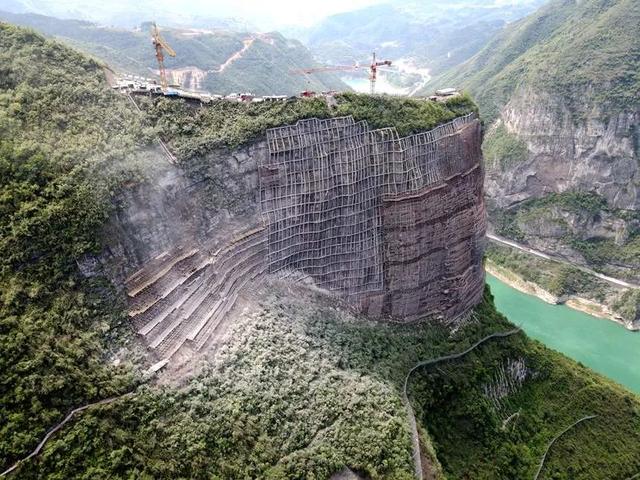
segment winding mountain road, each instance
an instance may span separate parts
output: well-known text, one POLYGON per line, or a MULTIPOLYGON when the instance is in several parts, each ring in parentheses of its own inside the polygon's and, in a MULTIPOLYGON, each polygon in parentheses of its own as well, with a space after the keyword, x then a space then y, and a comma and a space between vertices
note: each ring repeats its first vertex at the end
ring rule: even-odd
POLYGON ((405 378, 403 389, 403 402, 407 410, 409 423, 412 434, 413 456, 416 477, 420 480, 423 480, 423 470, 420 451, 419 437, 417 429, 417 425, 414 412, 408 398, 407 392, 408 384, 411 374, 419 368, 435 364, 460 358, 466 355, 482 344, 493 338, 501 338, 510 336, 519 333, 521 330, 517 328, 509 331, 493 333, 481 339, 465 350, 461 352, 446 355, 422 361, 418 363, 410 369, 405 378))
POLYGON ((594 276, 619 287, 640 289, 640 284, 636 284, 602 274, 582 265, 577 264, 555 255, 550 255, 523 245, 508 239, 492 234, 487 233, 487 238, 493 242, 509 246, 529 254, 534 255, 547 260, 564 264, 578 269, 584 272, 594 276))
POLYGON ((566 428, 551 440, 546 449, 542 458, 540 462, 539 467, 533 479, 533 480, 537 480, 542 470, 547 456, 550 449, 557 440, 570 430, 579 424, 583 422, 597 417, 597 415, 590 415, 582 418, 578 420, 566 428))
POLYGON ((32 452, 24 458, 18 461, 4 472, 0 473, 0 477, 5 476, 15 470, 20 464, 39 454, 42 449, 52 436, 74 417, 77 414, 85 410, 94 406, 109 404, 120 399, 134 395, 134 392, 129 392, 122 395, 105 399, 79 407, 73 410, 60 422, 50 429, 32 452))
POLYGON ((255 37, 251 37, 243 40, 243 47, 232 55, 222 64, 218 68, 214 70, 209 70, 208 73, 221 73, 233 63, 241 58, 244 54, 252 45, 256 39, 255 37))

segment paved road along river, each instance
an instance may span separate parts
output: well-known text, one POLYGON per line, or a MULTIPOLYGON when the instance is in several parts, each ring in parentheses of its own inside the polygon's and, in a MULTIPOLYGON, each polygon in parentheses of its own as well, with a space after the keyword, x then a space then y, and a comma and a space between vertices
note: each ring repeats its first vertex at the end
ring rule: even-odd
POLYGON ((550 305, 535 297, 520 292, 487 274, 487 280, 494 295, 497 308, 514 323, 520 326, 531 337, 540 341, 550 348, 557 350, 621 384, 640 395, 640 332, 632 332, 611 321, 600 319, 569 308, 563 305, 550 305))

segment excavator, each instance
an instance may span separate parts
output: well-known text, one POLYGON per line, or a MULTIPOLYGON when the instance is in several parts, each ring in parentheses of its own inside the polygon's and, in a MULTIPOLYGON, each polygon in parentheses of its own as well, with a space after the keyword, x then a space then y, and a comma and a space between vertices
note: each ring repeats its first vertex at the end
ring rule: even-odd
POLYGON ((162 37, 155 22, 151 26, 152 42, 155 49, 158 64, 162 90, 167 91, 168 85, 164 63, 164 53, 172 57, 176 57, 176 52, 172 49, 162 37))

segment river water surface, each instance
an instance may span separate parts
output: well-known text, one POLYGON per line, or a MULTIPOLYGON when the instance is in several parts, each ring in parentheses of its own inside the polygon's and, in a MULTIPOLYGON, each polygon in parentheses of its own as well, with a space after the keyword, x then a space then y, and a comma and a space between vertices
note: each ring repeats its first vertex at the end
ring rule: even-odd
POLYGON ((497 309, 525 331, 530 337, 540 341, 552 349, 556 350, 625 386, 632 391, 640 394, 640 332, 631 332, 614 322, 597 318, 562 305, 551 305, 535 297, 521 292, 505 284, 491 275, 487 275, 487 281, 494 296, 497 309))

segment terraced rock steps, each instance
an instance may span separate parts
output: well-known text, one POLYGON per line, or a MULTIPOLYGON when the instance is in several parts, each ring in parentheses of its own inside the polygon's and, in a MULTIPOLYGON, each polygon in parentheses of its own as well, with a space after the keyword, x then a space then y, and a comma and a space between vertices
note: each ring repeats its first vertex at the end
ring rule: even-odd
POLYGON ((143 336, 149 347, 161 359, 170 359, 184 344, 195 350, 200 350, 215 333, 224 319, 233 308, 243 289, 251 282, 258 279, 266 270, 267 242, 265 229, 260 227, 243 232, 221 247, 214 250, 207 247, 200 249, 180 247, 160 255, 149 262, 125 281, 129 300, 129 315, 137 332, 143 336))

